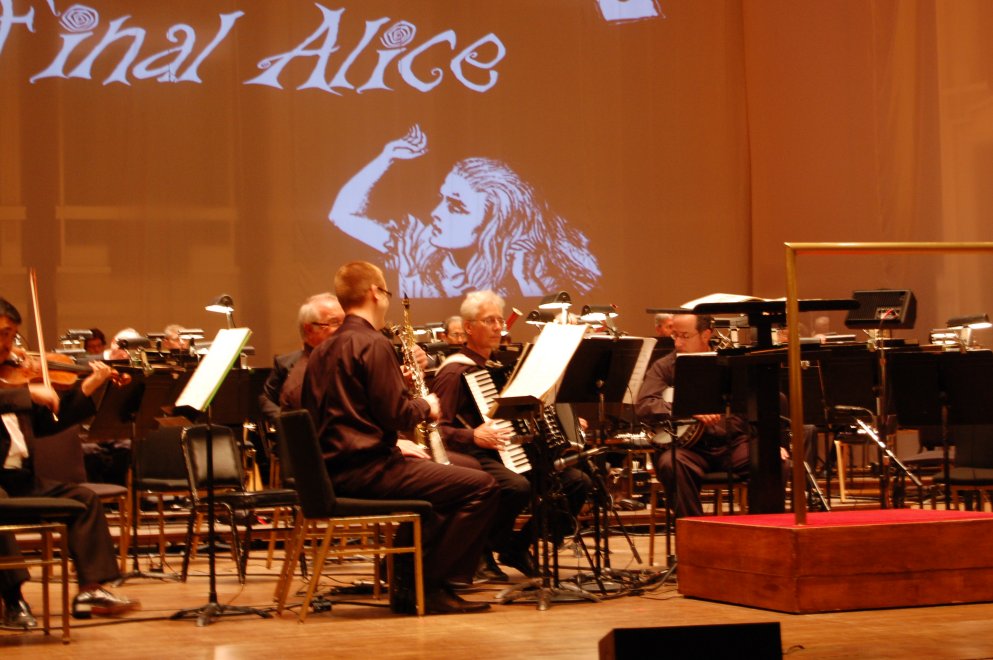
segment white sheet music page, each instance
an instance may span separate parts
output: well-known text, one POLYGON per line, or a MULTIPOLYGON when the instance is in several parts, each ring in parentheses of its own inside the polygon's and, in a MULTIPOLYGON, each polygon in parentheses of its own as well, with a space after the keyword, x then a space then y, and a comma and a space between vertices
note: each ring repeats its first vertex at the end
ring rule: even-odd
POLYGON ((635 398, 640 390, 646 372, 655 346, 657 342, 657 338, 642 338, 642 345, 638 357, 636 361, 622 402, 625 404, 633 404, 635 398))
POLYGON ((202 412, 206 410, 219 389, 224 379, 240 356, 249 339, 251 332, 248 328, 220 329, 214 339, 206 356, 202 359, 193 375, 176 401, 176 407, 186 406, 202 412))
POLYGON ((584 336, 586 329, 586 325, 566 325, 554 323, 547 323, 529 353, 526 360, 514 378, 501 393, 502 397, 532 396, 544 400, 548 394, 557 384, 584 336))

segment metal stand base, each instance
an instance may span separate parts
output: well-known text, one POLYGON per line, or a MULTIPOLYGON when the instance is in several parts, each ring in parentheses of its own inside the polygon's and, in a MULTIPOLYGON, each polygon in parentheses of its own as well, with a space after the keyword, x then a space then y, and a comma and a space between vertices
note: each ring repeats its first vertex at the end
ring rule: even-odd
POLYGON ((214 602, 210 602, 198 608, 186 609, 177 612, 169 617, 173 620, 196 617, 198 627, 204 627, 210 624, 215 620, 223 616, 236 615, 255 615, 265 618, 272 618, 271 613, 256 608, 224 605, 214 602))
POLYGON ((552 602, 576 602, 581 601, 600 602, 600 597, 584 590, 580 586, 563 583, 558 587, 544 586, 542 579, 536 578, 527 582, 511 586, 497 594, 496 600, 502 604, 506 604, 517 601, 530 602, 535 602, 539 611, 548 610, 552 602))

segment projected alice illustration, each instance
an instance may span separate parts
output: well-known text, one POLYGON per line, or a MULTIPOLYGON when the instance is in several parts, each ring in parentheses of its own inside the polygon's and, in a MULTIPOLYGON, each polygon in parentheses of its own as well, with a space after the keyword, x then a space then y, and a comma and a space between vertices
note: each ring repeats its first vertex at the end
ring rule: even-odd
POLYGON ((402 138, 387 143, 381 152, 340 189, 328 217, 341 230, 385 255, 387 269, 398 273, 400 293, 421 298, 459 296, 470 290, 492 289, 503 295, 539 296, 563 289, 584 294, 593 288, 601 274, 597 260, 589 250, 587 237, 550 209, 536 195, 534 188, 503 162, 485 158, 467 158, 456 163, 441 185, 439 201, 427 223, 411 214, 396 219, 372 218, 367 211, 372 190, 396 161, 415 159, 427 153, 427 137, 417 124, 402 138))

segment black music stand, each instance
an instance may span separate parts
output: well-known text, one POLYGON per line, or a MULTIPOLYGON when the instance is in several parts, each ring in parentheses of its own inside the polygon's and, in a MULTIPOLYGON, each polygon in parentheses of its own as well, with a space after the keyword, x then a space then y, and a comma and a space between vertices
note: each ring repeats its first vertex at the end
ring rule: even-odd
MULTIPOLYGON (((809 506, 819 506, 822 511, 830 512, 830 475, 827 480, 827 496, 821 491, 816 479, 815 470, 817 456, 816 427, 826 427, 828 414, 825 398, 821 365, 815 358, 820 352, 809 351, 804 357, 801 376, 803 399, 803 416, 805 431, 808 426, 815 427, 814 439, 808 445, 805 440, 803 462, 807 479, 807 489, 809 506)), ((780 369, 780 386, 782 392, 789 392, 788 370, 780 369)), ((791 425, 788 408, 782 413, 781 420, 785 425, 785 431, 791 437, 791 425)), ((831 456, 830 448, 826 443, 825 450, 825 473, 831 456)), ((791 460, 797 460, 794 455, 791 460)))
MULTIPOLYGON (((727 371, 716 354, 681 354, 676 356, 673 388, 674 392, 670 416, 663 421, 668 433, 672 439, 667 448, 670 453, 670 460, 674 474, 677 466, 678 427, 698 423, 692 416, 704 414, 724 414, 728 413, 729 387, 727 371)), ((673 521, 675 517, 673 507, 678 495, 678 481, 673 474, 672 492, 666 492, 665 540, 667 561, 667 568, 661 579, 662 585, 675 574, 678 564, 678 556, 673 550, 673 521)))
MULTIPOLYGON (((169 404, 176 398, 173 393, 174 379, 168 378, 169 388, 150 386, 155 373, 146 375, 141 369, 119 368, 121 372, 131 376, 131 382, 119 387, 110 387, 106 389, 96 414, 90 426, 88 437, 92 440, 114 440, 127 437, 135 442, 150 429, 142 423, 162 414, 162 406, 169 404)), ((164 566, 160 566, 161 573, 146 573, 140 569, 138 556, 139 540, 138 523, 140 500, 137 489, 132 486, 131 500, 132 514, 131 529, 132 539, 131 548, 132 570, 122 576, 114 583, 118 586, 133 578, 146 578, 164 580, 179 580, 178 574, 164 574, 164 566)), ((132 445, 131 454, 131 474, 135 475, 135 452, 132 445)))
POLYGON ((216 558, 215 503, 213 464, 213 424, 211 412, 211 403, 246 345, 251 332, 246 328, 232 328, 219 331, 207 355, 202 361, 177 401, 175 412, 186 417, 194 422, 206 412, 205 458, 207 490, 209 591, 207 604, 199 607, 181 610, 171 615, 170 620, 196 616, 198 628, 208 625, 218 618, 227 615, 252 614, 265 618, 271 618, 271 613, 255 608, 219 604, 216 587, 216 558))
MULTIPOLYGON (((547 443, 542 441, 534 441, 526 445, 529 459, 532 465, 531 509, 535 523, 532 544, 539 561, 541 576, 507 588, 497 594, 496 600, 504 604, 523 599, 535 601, 540 612, 547 610, 552 602, 573 601, 583 599, 598 602, 599 598, 593 594, 580 590, 562 589, 558 579, 558 555, 552 539, 550 518, 557 499, 554 460, 547 443)), ((496 406, 491 415, 495 419, 526 419, 532 427, 544 428, 544 406, 542 400, 532 396, 498 397, 495 401, 496 406)))
MULTIPOLYGON (((830 426, 857 426, 857 421, 866 415, 875 418, 874 412, 882 410, 879 400, 881 393, 877 352, 869 350, 865 343, 854 347, 842 346, 816 352, 810 357, 817 360, 820 366, 825 412, 825 423, 830 426)), ((888 475, 881 469, 880 478, 880 506, 886 508, 885 500, 888 487, 888 475)), ((869 436, 879 449, 879 460, 881 467, 886 447, 885 439, 869 436)), ((826 491, 830 500, 831 488, 831 470, 826 469, 826 491)), ((841 477, 841 466, 837 466, 840 481, 841 477)), ((830 466, 830 461, 826 459, 826 466, 830 466)), ((882 423, 884 418, 873 422, 882 423)), ((808 389, 804 386, 805 395, 808 389)))
MULTIPOLYGON (((635 366, 644 346, 643 338, 589 337, 581 342, 564 371, 555 401, 561 404, 597 403, 598 413, 598 436, 601 443, 605 440, 605 412, 607 404, 621 404, 627 392, 635 366)), ((613 503, 604 479, 600 462, 589 461, 589 456, 581 455, 576 462, 591 479, 594 504, 594 550, 592 563, 593 576, 602 594, 608 590, 601 577, 611 574, 609 541, 610 533, 609 519, 611 515, 627 542, 635 560, 640 564, 642 560, 613 503)), ((589 556, 584 544, 582 549, 589 556)))
POLYGON ((989 405, 993 396, 993 351, 980 351, 936 353, 896 352, 889 356, 888 374, 894 407, 901 425, 909 427, 940 426, 946 507, 951 506, 949 426, 993 424, 993 408, 989 405))

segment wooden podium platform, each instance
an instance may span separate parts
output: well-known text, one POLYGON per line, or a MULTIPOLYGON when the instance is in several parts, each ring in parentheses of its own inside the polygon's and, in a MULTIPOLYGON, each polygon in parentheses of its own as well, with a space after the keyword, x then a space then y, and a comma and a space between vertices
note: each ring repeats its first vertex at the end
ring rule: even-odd
POLYGON ((793 613, 806 613, 993 601, 993 514, 977 512, 894 509, 808 514, 808 525, 794 526, 792 513, 680 519, 677 523, 678 589, 685 596, 793 613))

